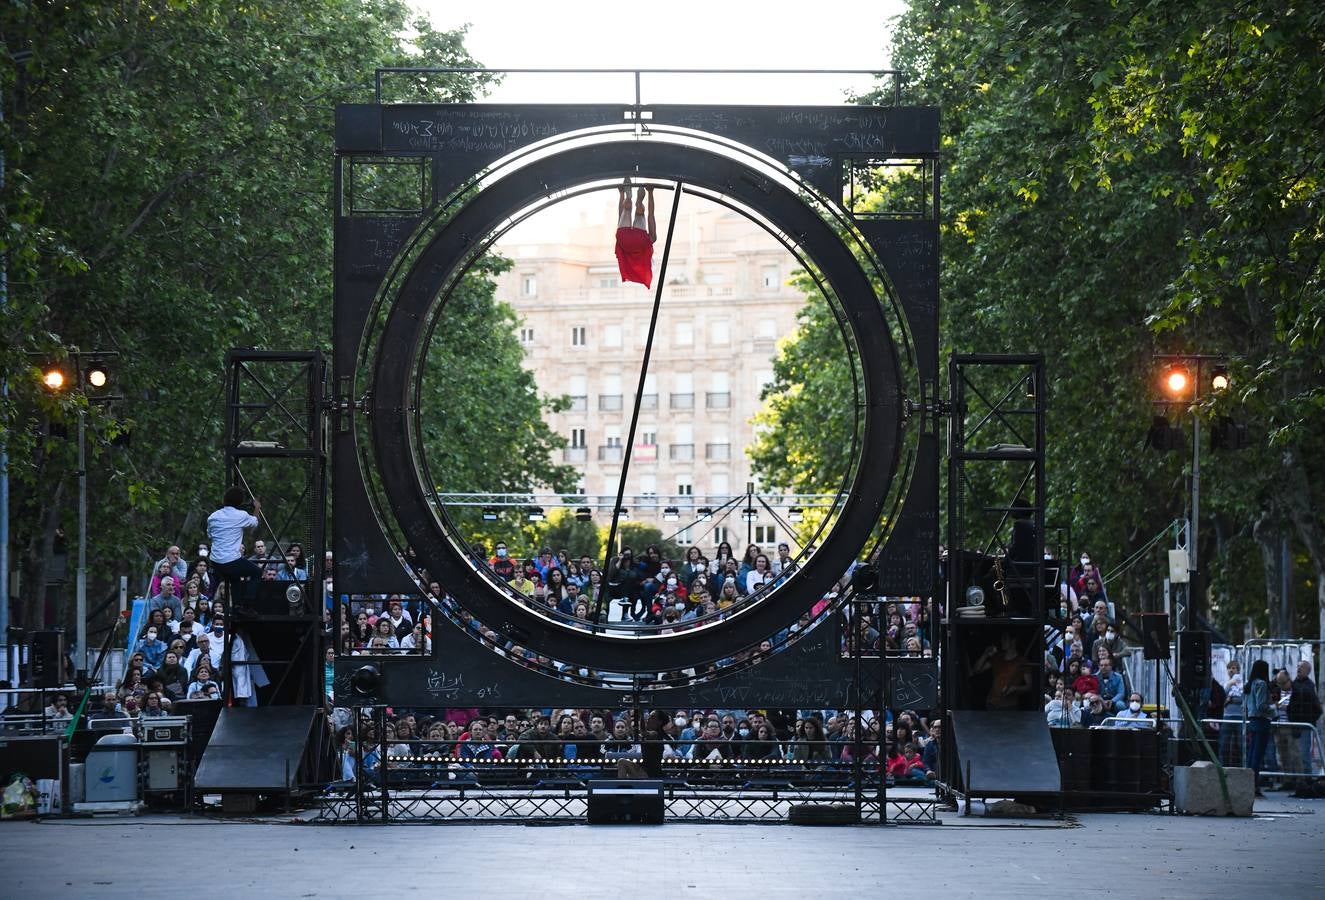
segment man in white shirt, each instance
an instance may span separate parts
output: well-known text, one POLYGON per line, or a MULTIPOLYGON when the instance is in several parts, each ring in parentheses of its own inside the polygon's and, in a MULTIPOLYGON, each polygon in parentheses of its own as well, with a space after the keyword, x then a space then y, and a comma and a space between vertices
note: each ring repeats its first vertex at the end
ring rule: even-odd
POLYGON ((236 485, 226 489, 221 507, 209 515, 207 522, 208 533, 211 544, 210 560, 218 574, 229 582, 233 593, 238 583, 243 588, 234 599, 250 604, 254 601, 261 572, 257 564, 242 555, 244 530, 258 526, 257 516, 260 511, 260 503, 253 497, 253 513, 249 514, 240 509, 245 500, 245 491, 236 485))

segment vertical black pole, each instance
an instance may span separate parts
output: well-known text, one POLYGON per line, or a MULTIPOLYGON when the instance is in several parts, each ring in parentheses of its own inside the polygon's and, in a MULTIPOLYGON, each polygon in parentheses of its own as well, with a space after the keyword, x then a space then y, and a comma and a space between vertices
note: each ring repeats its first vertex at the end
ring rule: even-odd
MULTIPOLYGON (((680 180, 675 185, 673 201, 663 253, 658 274, 649 328, 643 355, 627 440, 623 455, 622 469, 608 536, 605 547, 605 558, 602 571, 607 578, 618 529, 620 512, 627 480, 644 389, 655 335, 661 300, 682 187, 680 180)), ((591 620, 591 629, 597 632, 602 604, 601 594, 596 600, 591 620)))

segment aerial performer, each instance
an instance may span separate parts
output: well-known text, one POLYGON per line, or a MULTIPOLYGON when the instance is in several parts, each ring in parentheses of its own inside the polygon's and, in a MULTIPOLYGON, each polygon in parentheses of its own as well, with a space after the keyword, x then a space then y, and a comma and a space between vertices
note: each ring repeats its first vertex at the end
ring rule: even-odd
POLYGON ((622 282, 637 282, 647 287, 651 285, 652 273, 652 249, 657 237, 653 193, 653 187, 638 187, 632 216, 629 178, 619 187, 618 224, 616 235, 616 253, 622 282))

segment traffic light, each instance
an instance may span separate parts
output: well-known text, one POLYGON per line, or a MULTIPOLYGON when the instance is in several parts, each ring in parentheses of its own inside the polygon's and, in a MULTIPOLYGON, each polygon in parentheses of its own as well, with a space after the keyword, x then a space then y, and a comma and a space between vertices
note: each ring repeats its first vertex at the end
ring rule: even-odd
POLYGON ((1216 450, 1225 450, 1236 451, 1244 449, 1249 446, 1248 428, 1245 423, 1235 421, 1230 416, 1219 416, 1212 429, 1212 448, 1216 450))
POLYGON ((1153 417, 1147 438, 1148 445, 1157 450, 1166 451, 1179 449, 1183 443, 1181 430, 1172 424, 1165 416, 1159 415, 1153 417))

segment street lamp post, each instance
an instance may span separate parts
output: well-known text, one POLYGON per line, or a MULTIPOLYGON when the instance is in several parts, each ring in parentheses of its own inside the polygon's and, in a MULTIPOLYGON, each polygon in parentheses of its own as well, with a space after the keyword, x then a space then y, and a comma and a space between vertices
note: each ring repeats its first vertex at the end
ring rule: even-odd
POLYGON ((1155 359, 1165 365, 1160 379, 1166 397, 1156 402, 1166 406, 1178 405, 1185 401, 1189 402, 1192 421, 1192 460, 1188 530, 1188 561, 1187 606, 1182 620, 1175 622, 1179 630, 1189 630, 1194 627, 1195 606, 1203 585, 1199 564, 1200 468, 1202 428, 1198 409, 1204 387, 1216 392, 1227 389, 1229 382, 1226 357, 1206 354, 1183 354, 1178 355, 1156 355, 1155 359), (1207 367, 1211 375, 1208 379, 1204 376, 1207 367))
MULTIPOLYGON (((104 352, 73 352, 69 355, 75 366, 73 385, 83 394, 84 402, 79 404, 77 440, 78 512, 78 556, 75 586, 75 639, 77 650, 75 658, 76 677, 81 681, 88 671, 87 620, 87 592, 86 588, 88 531, 86 435, 87 403, 102 402, 120 398, 100 394, 93 396, 88 388, 99 391, 107 386, 108 378, 104 361, 116 354, 104 352)), ((59 366, 50 366, 43 371, 42 382, 51 393, 59 393, 70 386, 70 380, 59 366)))

